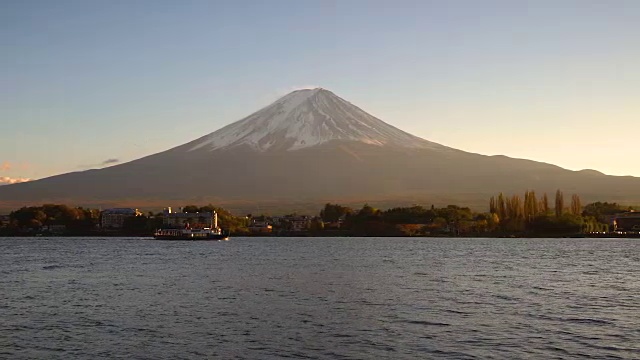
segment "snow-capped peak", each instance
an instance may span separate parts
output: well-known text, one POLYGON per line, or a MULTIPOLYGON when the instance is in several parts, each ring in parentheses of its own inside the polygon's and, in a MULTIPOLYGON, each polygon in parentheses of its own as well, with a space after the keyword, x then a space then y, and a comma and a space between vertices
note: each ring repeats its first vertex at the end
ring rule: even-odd
POLYGON ((318 145, 334 140, 355 141, 379 146, 388 145, 416 148, 445 148, 442 146, 414 136, 398 129, 376 118, 327 90, 319 88, 294 91, 247 117, 220 129, 195 141, 190 150, 205 149, 212 150, 242 145, 247 145, 259 151, 266 151, 270 149, 295 150, 318 145))

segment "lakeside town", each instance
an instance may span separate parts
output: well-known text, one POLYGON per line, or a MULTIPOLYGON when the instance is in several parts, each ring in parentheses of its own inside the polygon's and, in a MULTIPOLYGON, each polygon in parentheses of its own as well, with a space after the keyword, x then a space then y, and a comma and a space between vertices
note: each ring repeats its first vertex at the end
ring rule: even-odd
POLYGON ((563 194, 559 190, 555 195, 554 203, 551 207, 546 194, 538 198, 533 191, 526 191, 523 198, 517 195, 507 196, 500 194, 490 199, 489 212, 476 212, 467 207, 452 205, 440 208, 417 205, 380 210, 366 204, 361 208, 355 209, 337 204, 327 204, 315 215, 293 213, 279 216, 249 214, 242 216, 235 215, 224 209, 210 205, 203 206, 189 205, 176 209, 166 208, 161 212, 144 212, 134 208, 89 209, 58 204, 24 207, 0 216, 0 236, 150 236, 159 228, 201 227, 205 220, 215 215, 218 226, 235 236, 400 236, 505 237, 530 237, 605 236, 631 237, 640 236, 640 212, 637 207, 622 206, 615 203, 597 202, 582 206, 578 195, 573 195, 569 204, 565 207, 563 194))

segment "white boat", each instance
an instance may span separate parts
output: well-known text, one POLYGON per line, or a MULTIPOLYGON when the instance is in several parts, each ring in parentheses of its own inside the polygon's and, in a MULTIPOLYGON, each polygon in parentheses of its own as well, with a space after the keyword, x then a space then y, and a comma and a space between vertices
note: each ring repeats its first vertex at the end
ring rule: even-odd
POLYGON ((219 229, 216 230, 207 228, 199 229, 194 229, 187 228, 183 229, 158 229, 154 234, 154 238, 158 240, 229 240, 229 234, 224 232, 219 229))
POLYGON ((171 208, 165 208, 163 216, 163 228, 155 230, 154 238, 160 240, 229 240, 229 233, 224 231, 218 226, 217 219, 217 214, 215 211, 211 212, 198 213, 172 212, 171 208))

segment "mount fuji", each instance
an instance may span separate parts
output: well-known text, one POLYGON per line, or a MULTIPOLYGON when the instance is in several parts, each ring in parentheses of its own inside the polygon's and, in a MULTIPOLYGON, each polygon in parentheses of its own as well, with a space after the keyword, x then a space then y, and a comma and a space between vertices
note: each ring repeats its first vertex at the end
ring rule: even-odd
POLYGON ((64 174, 39 180, 0 187, 0 210, 8 210, 28 204, 59 203, 87 206, 128 206, 152 208, 190 203, 200 204, 211 203, 242 211, 268 211, 270 206, 289 210, 317 208, 327 202, 376 204, 390 206, 418 203, 442 205, 452 203, 484 209, 489 197, 499 192, 518 193, 531 189, 551 195, 558 189, 581 195, 583 201, 616 201, 622 203, 640 203, 640 178, 608 176, 592 170, 571 171, 549 164, 500 156, 487 156, 461 151, 414 136, 386 123, 327 90, 319 88, 295 91, 250 115, 201 138, 168 150, 126 163, 102 169, 64 174))

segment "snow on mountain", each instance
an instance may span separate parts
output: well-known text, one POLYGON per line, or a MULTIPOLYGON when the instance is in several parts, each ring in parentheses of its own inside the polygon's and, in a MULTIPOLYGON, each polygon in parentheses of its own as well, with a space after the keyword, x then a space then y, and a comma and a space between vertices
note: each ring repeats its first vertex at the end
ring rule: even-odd
POLYGON ((190 151, 199 149, 212 150, 243 145, 248 145, 259 151, 266 151, 272 149, 297 150, 322 144, 332 140, 355 141, 378 146, 390 145, 413 148, 447 149, 446 147, 433 143, 400 130, 378 119, 327 90, 320 88, 294 91, 247 117, 218 130, 197 140, 190 151))

